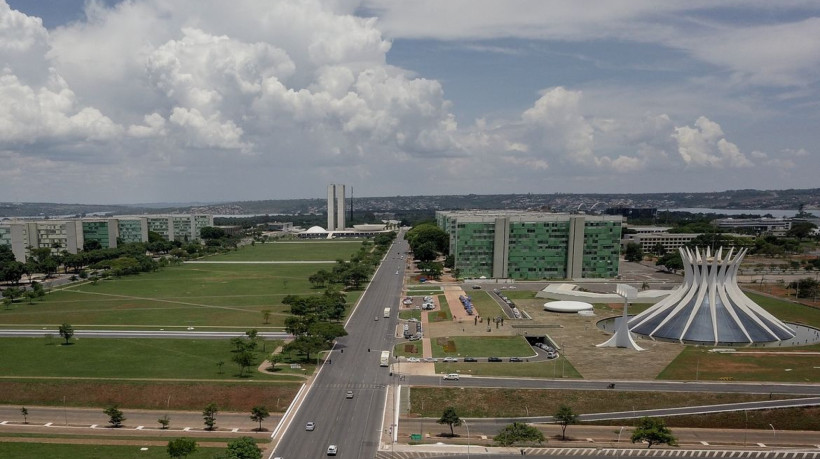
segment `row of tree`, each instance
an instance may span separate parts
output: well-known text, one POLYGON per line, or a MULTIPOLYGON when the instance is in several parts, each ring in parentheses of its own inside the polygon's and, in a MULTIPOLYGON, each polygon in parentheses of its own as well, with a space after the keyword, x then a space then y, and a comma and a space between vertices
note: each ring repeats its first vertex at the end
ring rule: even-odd
MULTIPOLYGON (((662 419, 643 417, 639 421, 637 426, 633 430, 631 437, 632 443, 643 442, 647 443, 648 448, 660 444, 676 445, 677 441, 662 419)), ((543 433, 536 428, 525 423, 516 422, 506 426, 493 438, 494 442, 502 446, 511 446, 516 444, 529 443, 542 444, 545 440, 543 433)), ((568 426, 579 423, 579 416, 569 407, 562 404, 553 416, 554 422, 562 427, 562 440, 566 440, 566 431, 568 426)), ((448 425, 450 429, 450 436, 455 436, 453 427, 462 425, 463 421, 453 407, 447 407, 437 423, 448 425)))

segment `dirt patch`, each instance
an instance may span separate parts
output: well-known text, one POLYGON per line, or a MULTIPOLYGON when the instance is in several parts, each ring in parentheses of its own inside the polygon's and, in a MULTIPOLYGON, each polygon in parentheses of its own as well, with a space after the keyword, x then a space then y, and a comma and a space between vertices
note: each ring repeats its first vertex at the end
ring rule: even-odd
POLYGON ((404 347, 404 351, 405 353, 414 354, 419 354, 418 346, 414 344, 405 344, 404 347))
POLYGON ((178 383, 86 381, 54 380, 56 381, 28 381, 22 382, 0 381, 0 403, 12 405, 33 405, 62 406, 64 402, 69 406, 90 407, 106 406, 115 404, 123 408, 191 410, 198 410, 210 403, 215 403, 224 411, 248 411, 254 406, 263 405, 273 412, 283 412, 287 407, 299 389, 299 384, 219 383, 178 383))

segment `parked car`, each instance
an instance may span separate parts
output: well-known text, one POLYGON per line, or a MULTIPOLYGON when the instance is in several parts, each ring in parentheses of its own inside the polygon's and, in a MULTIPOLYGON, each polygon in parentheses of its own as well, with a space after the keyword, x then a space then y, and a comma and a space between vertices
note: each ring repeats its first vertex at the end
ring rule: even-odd
POLYGON ((473 284, 472 289, 476 290, 480 290, 481 288, 481 286, 479 285, 474 285, 473 284))
POLYGON ((498 357, 489 357, 488 360, 488 362, 502 362, 502 359, 498 357))
POLYGON ((421 361, 419 358, 415 357, 410 357, 406 360, 410 363, 417 363, 421 361))
POLYGON ((466 357, 462 360, 465 362, 477 362, 477 359, 472 357, 466 357))
POLYGON ((509 362, 522 362, 524 361, 520 358, 516 357, 511 357, 509 360, 509 362))
POLYGON ((556 352, 552 351, 547 353, 547 358, 550 359, 554 359, 558 357, 558 355, 556 352))
POLYGON ((445 357, 444 359, 443 357, 443 362, 453 363, 454 362, 458 362, 458 359, 454 357, 445 357))
POLYGON ((305 426, 306 431, 314 431, 315 429, 315 423, 312 421, 308 422, 307 421, 306 428, 305 426))

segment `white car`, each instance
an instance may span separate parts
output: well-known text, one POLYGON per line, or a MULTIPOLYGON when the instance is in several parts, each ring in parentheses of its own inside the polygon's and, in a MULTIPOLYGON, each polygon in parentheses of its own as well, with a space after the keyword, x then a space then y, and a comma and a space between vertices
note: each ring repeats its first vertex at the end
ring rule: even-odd
POLYGON ((455 373, 450 373, 452 374, 447 374, 442 378, 445 380, 459 380, 459 374, 455 373))
POLYGON ((332 456, 338 455, 337 454, 338 449, 336 445, 329 445, 327 451, 327 455, 332 456))
POLYGON ((307 422, 306 427, 306 431, 314 431, 315 429, 315 424, 312 420, 311 422, 307 422))
POLYGON ((406 360, 410 363, 417 363, 421 361, 419 358, 415 357, 410 357, 406 360))
POLYGON ((458 362, 458 359, 454 357, 445 357, 444 359, 443 357, 443 362, 453 363, 454 362, 458 362))

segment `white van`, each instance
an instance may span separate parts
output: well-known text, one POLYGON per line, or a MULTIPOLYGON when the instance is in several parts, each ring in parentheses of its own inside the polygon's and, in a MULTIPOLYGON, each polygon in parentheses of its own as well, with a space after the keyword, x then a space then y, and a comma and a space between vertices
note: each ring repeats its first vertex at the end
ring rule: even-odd
POLYGON ((459 380, 459 374, 455 373, 449 373, 451 374, 447 374, 442 378, 445 380, 459 380))

